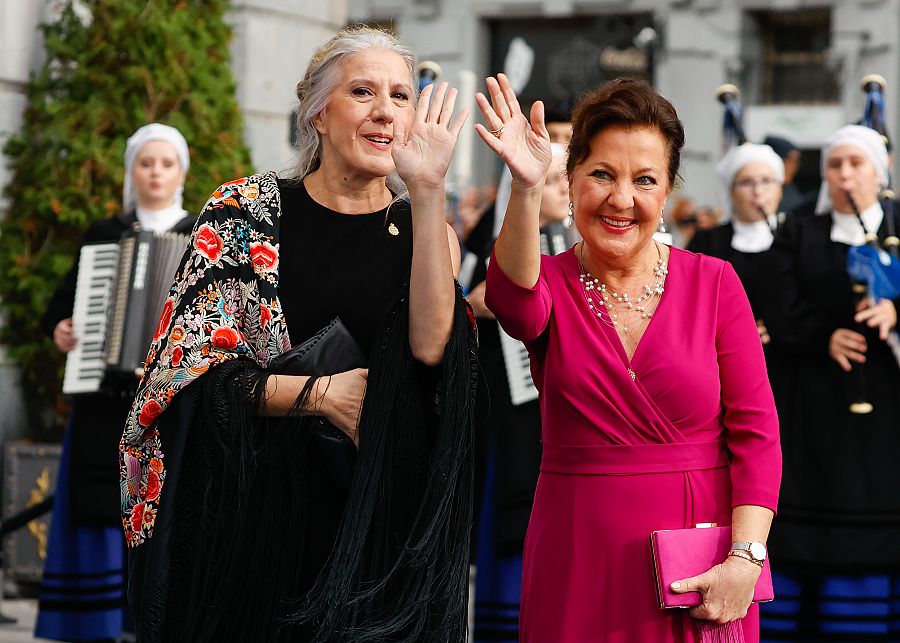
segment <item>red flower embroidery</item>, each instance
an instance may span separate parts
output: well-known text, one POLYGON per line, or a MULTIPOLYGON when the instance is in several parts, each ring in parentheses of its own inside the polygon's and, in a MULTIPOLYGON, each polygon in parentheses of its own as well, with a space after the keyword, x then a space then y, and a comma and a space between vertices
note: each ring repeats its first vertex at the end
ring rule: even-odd
POLYGON ((175 325, 172 329, 169 334, 169 342, 174 345, 178 345, 182 343, 186 336, 186 331, 184 327, 180 325, 175 325))
POLYGON ((183 355, 183 349, 181 346, 177 346, 173 349, 172 354, 171 365, 174 367, 178 367, 182 361, 183 355))
POLYGON ((139 424, 143 426, 148 427, 156 420, 163 410, 160 404, 154 399, 149 399, 141 408, 138 420, 139 424))
POLYGON ((260 328, 263 329, 273 317, 270 308, 264 304, 260 304, 260 328))
POLYGON ((171 322, 174 309, 174 298, 168 297, 164 303, 163 309, 154 335, 153 342, 155 343, 167 335, 169 326, 171 322))
POLYGON ((131 509, 130 520, 131 527, 134 532, 140 532, 143 524, 144 503, 138 503, 131 509))
POLYGON ((194 242, 194 247, 199 254, 207 259, 212 263, 218 262, 222 254, 223 242, 221 238, 211 225, 207 224, 203 224, 197 231, 194 242))
POLYGON ((149 501, 156 501, 159 497, 161 486, 160 479, 158 473, 151 468, 149 471, 147 487, 145 499, 149 501))
POLYGON ((240 336, 235 329, 225 326, 219 326, 211 333, 211 344, 217 348, 227 350, 234 350, 240 340, 240 336))
POLYGON ((276 248, 267 242, 251 242, 249 246, 252 263, 256 272, 262 274, 272 272, 276 270, 279 262, 278 251, 276 248))

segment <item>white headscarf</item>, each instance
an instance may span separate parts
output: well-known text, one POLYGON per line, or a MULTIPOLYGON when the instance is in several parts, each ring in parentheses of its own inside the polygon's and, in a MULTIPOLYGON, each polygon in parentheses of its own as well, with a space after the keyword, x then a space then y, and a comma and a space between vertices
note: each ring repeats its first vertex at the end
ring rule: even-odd
MULTIPOLYGON (((170 143, 176 151, 181 167, 181 171, 186 174, 189 168, 190 160, 188 146, 182 134, 173 127, 157 123, 151 123, 140 128, 128 139, 124 156, 125 172, 123 191, 123 206, 125 214, 137 209, 137 196, 131 176, 134 162, 138 154, 145 144, 151 141, 164 141, 170 143)), ((183 192, 183 183, 176 191, 174 201, 171 207, 175 210, 182 210, 183 192)))
POLYGON ((783 161, 770 146, 750 143, 745 143, 729 150, 715 167, 720 179, 724 209, 724 220, 731 220, 733 215, 733 209, 731 193, 735 177, 742 168, 751 163, 763 163, 771 168, 780 184, 784 183, 784 165, 783 161))
MULTIPOLYGON (((507 166, 504 165, 503 173, 498 184, 497 196, 495 200, 495 214, 493 236, 496 239, 499 235, 507 208, 511 192, 511 186, 512 176, 507 166)), ((566 146, 559 143, 551 142, 551 148, 552 158, 555 159, 566 154, 566 146)))
POLYGON ((833 206, 829 195, 827 182, 825 178, 828 159, 835 148, 842 146, 854 146, 863 151, 873 164, 879 177, 881 189, 888 186, 888 156, 883 137, 875 131, 867 127, 858 125, 847 125, 837 130, 826 142, 821 151, 821 170, 822 181, 815 210, 816 214, 824 214, 831 213, 833 206))

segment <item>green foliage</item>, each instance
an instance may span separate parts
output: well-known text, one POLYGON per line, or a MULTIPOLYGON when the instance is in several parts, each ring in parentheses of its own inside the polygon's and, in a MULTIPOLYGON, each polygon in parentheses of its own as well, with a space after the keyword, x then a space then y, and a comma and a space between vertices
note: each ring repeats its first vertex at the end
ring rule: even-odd
POLYGON ((191 165, 185 188, 185 209, 196 214, 216 185, 249 173, 249 154, 242 140, 242 123, 235 97, 235 84, 229 65, 230 29, 223 18, 230 4, 225 0, 83 0, 79 3, 91 16, 82 23, 69 2, 57 21, 43 26, 47 60, 31 79, 22 131, 10 137, 4 149, 14 174, 6 192, 10 208, 0 228, 0 304, 5 322, 0 329, 0 340, 21 367, 31 424, 36 430, 47 410, 58 404, 63 358, 37 325, 58 283, 68 270, 85 229, 92 221, 120 214, 125 141, 140 125, 159 121, 180 129, 191 150, 191 165))

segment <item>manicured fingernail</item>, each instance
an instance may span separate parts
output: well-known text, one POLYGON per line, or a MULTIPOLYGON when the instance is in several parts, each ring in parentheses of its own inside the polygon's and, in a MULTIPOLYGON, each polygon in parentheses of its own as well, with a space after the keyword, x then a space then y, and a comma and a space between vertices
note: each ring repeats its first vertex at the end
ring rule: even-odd
POLYGON ((679 582, 675 582, 671 584, 671 588, 674 589, 680 589, 681 585, 681 583, 679 582))

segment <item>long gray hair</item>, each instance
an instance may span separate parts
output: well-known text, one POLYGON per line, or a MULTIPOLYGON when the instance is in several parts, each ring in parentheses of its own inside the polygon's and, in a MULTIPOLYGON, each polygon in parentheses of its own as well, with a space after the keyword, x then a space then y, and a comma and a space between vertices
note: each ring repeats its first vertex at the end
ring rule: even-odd
MULTIPOLYGON (((341 64, 350 56, 371 49, 393 52, 401 56, 407 64, 410 74, 410 86, 414 94, 413 101, 418 93, 415 72, 416 60, 414 54, 393 35, 386 31, 365 26, 353 26, 340 31, 315 52, 307 68, 304 77, 297 85, 296 94, 299 102, 296 121, 297 133, 297 156, 295 165, 289 177, 299 181, 318 168, 321 160, 321 138, 313 123, 313 119, 327 106, 330 96, 340 79, 341 64)), ((403 189, 401 182, 395 172, 389 178, 388 187, 403 189)))

